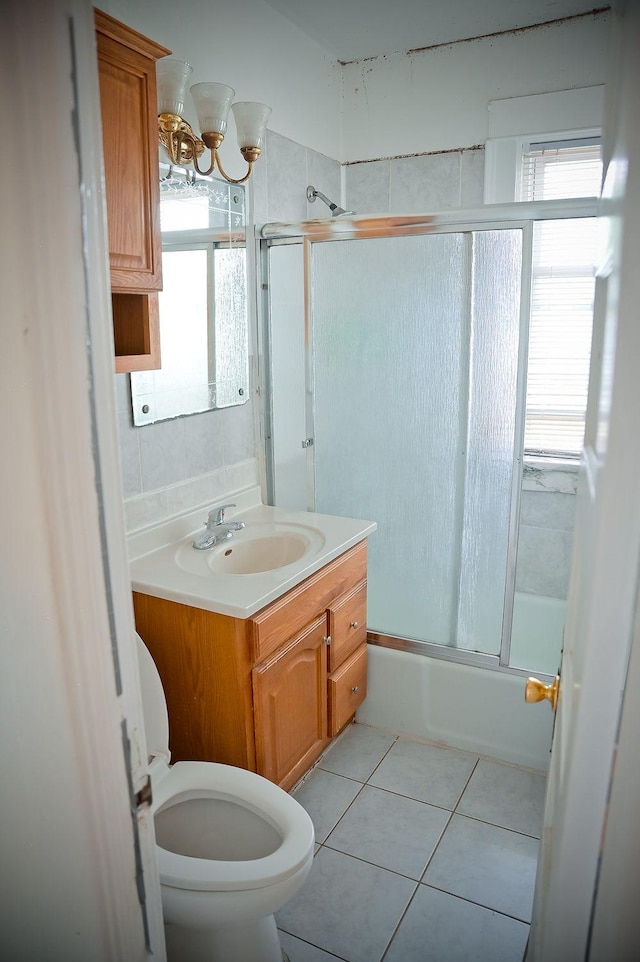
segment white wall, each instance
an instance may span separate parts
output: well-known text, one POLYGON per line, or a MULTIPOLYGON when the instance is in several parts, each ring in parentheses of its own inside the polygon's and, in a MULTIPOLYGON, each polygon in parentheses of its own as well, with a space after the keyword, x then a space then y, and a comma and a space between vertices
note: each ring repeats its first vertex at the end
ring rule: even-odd
POLYGON ((609 28, 608 14, 599 14, 529 30, 440 47, 413 54, 399 54, 348 64, 344 68, 343 161, 356 161, 483 145, 488 135, 488 103, 492 100, 600 84, 604 82, 609 28))
MULTIPOLYGON (((194 68, 192 83, 214 81, 227 83, 235 89, 237 99, 267 102, 273 109, 269 127, 283 136, 335 158, 339 157, 341 86, 340 69, 317 44, 261 0, 234 0, 222 4, 204 0, 102 0, 97 6, 172 50, 174 58, 189 62, 194 68)), ((236 146, 235 133, 231 117, 226 140, 221 152, 225 166, 231 176, 242 176, 245 166, 236 146)), ((186 119, 195 124, 195 113, 190 104, 186 119)))

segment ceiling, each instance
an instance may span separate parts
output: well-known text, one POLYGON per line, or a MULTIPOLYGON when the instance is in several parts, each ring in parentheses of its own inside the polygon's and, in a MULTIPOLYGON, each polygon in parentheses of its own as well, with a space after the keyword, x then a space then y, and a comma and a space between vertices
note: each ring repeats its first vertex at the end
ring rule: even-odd
POLYGON ((608 5, 607 0, 600 3, 587 0, 391 0, 266 0, 267 4, 285 17, 316 42, 334 59, 344 62, 412 49, 430 46, 533 25, 591 11, 608 5))

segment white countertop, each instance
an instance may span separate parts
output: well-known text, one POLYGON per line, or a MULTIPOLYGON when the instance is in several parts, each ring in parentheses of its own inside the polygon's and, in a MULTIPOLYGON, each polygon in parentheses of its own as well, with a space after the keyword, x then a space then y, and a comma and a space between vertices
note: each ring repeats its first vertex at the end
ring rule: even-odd
POLYGON ((318 544, 299 560, 275 569, 249 574, 230 574, 211 571, 207 565, 208 549, 202 552, 191 547, 194 537, 201 532, 209 511, 216 503, 133 534, 128 539, 132 588, 141 593, 239 618, 249 617, 375 531, 376 522, 289 510, 260 504, 258 488, 253 488, 229 499, 236 502, 236 507, 226 512, 226 520, 243 520, 247 528, 236 533, 226 545, 241 544, 243 537, 251 537, 252 525, 287 525, 313 529, 318 544))

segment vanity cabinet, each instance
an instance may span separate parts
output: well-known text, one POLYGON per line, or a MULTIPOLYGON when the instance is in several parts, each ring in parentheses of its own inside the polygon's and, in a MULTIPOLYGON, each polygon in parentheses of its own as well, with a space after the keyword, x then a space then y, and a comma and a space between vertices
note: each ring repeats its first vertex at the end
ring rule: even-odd
POLYGON ((99 10, 95 10, 95 17, 103 142, 104 167, 116 364, 116 371, 148 370, 160 366, 158 326, 158 291, 162 288, 159 198, 157 113, 155 61, 171 52, 99 10))
POLYGON ((250 618, 240 619, 134 592, 135 625, 158 666, 168 704, 172 760, 210 760, 255 770, 287 790, 306 772, 328 744, 351 719, 366 695, 366 541, 362 541, 250 618))

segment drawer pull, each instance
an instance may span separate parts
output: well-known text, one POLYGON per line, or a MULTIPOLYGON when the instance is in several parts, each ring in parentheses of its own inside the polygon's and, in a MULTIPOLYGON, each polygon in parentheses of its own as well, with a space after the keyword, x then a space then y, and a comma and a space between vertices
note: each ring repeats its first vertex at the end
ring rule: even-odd
POLYGON ((350 689, 353 693, 357 693, 359 690, 359 686, 354 686, 350 689))
POLYGON ((360 626, 359 625, 358 621, 353 621, 350 623, 350 627, 354 629, 356 629, 360 626))

